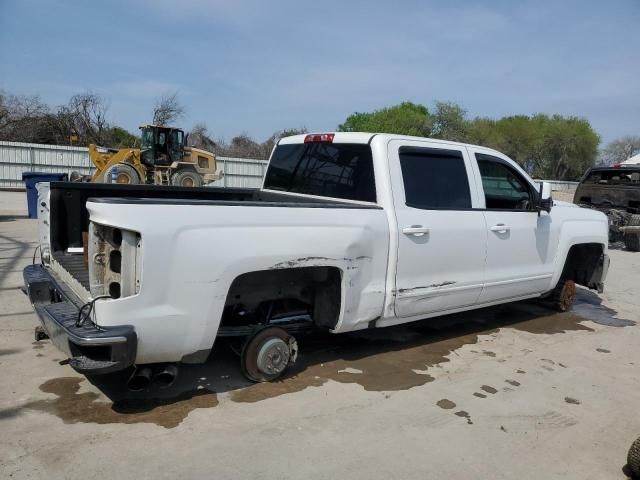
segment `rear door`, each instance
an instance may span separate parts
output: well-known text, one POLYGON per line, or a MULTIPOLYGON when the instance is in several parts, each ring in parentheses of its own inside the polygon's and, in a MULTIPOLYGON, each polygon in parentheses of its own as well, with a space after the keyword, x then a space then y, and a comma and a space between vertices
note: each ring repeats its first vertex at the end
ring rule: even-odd
POLYGON ((551 217, 547 212, 539 212, 536 207, 538 193, 520 170, 511 160, 492 151, 471 147, 471 151, 481 179, 487 229, 487 251, 484 289, 479 299, 480 303, 499 301, 542 292, 548 289, 550 280, 553 274, 553 260, 557 251, 559 227, 552 224, 551 217))
POLYGON ((478 192, 473 179, 471 165, 466 148, 460 146, 424 141, 393 140, 388 143, 388 155, 394 205, 398 229, 398 251, 396 277, 396 315, 403 317, 417 316, 475 304, 482 290, 486 249, 487 233, 483 212, 472 208, 478 204, 478 192))

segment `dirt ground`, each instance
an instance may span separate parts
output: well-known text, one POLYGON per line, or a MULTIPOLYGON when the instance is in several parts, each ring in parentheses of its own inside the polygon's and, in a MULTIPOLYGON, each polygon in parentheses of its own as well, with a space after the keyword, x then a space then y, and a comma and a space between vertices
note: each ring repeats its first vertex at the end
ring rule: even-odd
POLYGON ((556 191, 552 192, 552 198, 556 200, 559 200, 569 202, 573 202, 573 198, 575 193, 575 189, 569 189, 571 190, 566 190, 556 191))
POLYGON ((240 375, 238 361, 228 344, 218 344, 207 364, 183 368, 175 385, 165 391, 155 387, 140 395, 125 392, 122 376, 88 379, 75 373, 49 341, 34 342, 33 331, 38 321, 21 289, 23 267, 31 262, 36 242, 36 222, 23 218, 22 202, 0 192, 0 433, 0 478, 86 479, 101 478, 240 478, 387 479, 391 478, 508 479, 623 479, 627 448, 640 433, 640 375, 639 281, 640 254, 617 250, 610 251, 612 263, 604 295, 580 289, 573 311, 561 315, 535 302, 520 303, 387 329, 342 336, 317 336, 301 339, 301 359, 293 372, 284 381, 250 386, 240 375))

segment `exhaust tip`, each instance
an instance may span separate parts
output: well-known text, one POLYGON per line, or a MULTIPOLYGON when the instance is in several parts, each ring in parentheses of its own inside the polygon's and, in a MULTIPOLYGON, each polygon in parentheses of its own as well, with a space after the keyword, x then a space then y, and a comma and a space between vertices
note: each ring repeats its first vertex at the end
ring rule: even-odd
POLYGON ((166 388, 172 385, 177 377, 178 373, 178 368, 174 365, 168 365, 163 367, 158 371, 154 377, 154 381, 158 383, 161 388, 166 388))
POLYGON ((135 370, 128 381, 127 384, 128 389, 132 391, 141 391, 145 389, 149 386, 152 374, 151 369, 147 367, 143 367, 135 370))

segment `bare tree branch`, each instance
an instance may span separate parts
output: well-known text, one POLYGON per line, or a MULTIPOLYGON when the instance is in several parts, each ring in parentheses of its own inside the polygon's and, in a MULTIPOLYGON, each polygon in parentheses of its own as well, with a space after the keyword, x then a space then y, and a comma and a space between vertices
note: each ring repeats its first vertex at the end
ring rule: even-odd
POLYGON ((601 156, 602 162, 607 165, 610 165, 623 162, 634 155, 640 152, 640 136, 626 136, 619 139, 613 140, 606 145, 602 151, 601 156))
POLYGON ((184 116, 185 110, 177 98, 177 93, 172 93, 174 94, 162 96, 155 104, 153 110, 153 123, 157 125, 167 126, 184 116))
POLYGON ((212 139, 207 126, 204 122, 200 122, 193 126, 191 130, 188 135, 188 142, 189 146, 191 146, 209 151, 214 151, 217 145, 215 141, 212 139))

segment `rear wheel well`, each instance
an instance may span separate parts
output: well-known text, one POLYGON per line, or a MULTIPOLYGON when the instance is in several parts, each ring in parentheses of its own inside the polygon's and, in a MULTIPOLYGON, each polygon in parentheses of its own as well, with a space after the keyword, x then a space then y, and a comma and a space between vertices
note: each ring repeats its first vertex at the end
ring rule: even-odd
POLYGON ((585 243, 573 245, 568 252, 559 282, 567 280, 572 280, 576 283, 591 288, 597 288, 597 279, 599 271, 602 267, 602 257, 604 250, 604 245, 597 243, 585 243))
POLYGON ((338 268, 322 266, 266 270, 246 273, 234 279, 227 295, 220 328, 229 331, 236 327, 259 326, 274 324, 285 326, 289 320, 293 322, 306 318, 316 326, 329 329, 335 327, 339 318, 341 298, 341 273, 338 268))

